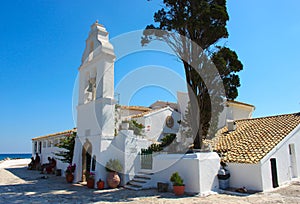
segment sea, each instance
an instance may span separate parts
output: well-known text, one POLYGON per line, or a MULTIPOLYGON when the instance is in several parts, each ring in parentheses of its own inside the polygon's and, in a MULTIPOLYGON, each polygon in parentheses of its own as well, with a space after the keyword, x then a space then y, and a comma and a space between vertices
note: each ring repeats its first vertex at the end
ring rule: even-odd
POLYGON ((29 160, 32 156, 32 154, 30 153, 19 153, 15 154, 12 153, 8 154, 0 154, 0 161, 6 159, 6 158, 15 159, 25 159, 29 158, 29 160))

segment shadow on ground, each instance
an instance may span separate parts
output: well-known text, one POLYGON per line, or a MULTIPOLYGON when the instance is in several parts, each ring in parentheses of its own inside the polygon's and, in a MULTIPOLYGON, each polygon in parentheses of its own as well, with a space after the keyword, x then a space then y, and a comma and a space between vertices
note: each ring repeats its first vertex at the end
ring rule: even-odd
POLYGON ((101 190, 93 189, 89 189, 85 186, 77 184, 68 184, 63 177, 48 174, 44 175, 37 171, 28 170, 25 168, 11 168, 6 170, 18 177, 26 181, 26 184, 5 185, 0 186, 0 202, 13 203, 25 203, 23 202, 43 203, 47 202, 52 203, 90 203, 103 201, 106 202, 127 202, 136 200, 140 197, 153 197, 158 198, 177 199, 177 197, 172 192, 161 193, 154 189, 140 191, 138 192, 122 188, 116 189, 107 189, 101 190), (43 177, 45 176, 49 177, 46 179, 43 177))

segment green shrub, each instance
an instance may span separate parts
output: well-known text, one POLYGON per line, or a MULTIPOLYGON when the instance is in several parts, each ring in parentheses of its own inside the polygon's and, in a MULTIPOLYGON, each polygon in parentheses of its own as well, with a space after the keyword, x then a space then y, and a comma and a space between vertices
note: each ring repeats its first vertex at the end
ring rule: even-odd
POLYGON ((129 123, 129 130, 133 130, 135 135, 140 135, 140 137, 143 133, 143 130, 144 126, 136 121, 134 120, 130 120, 129 123))
POLYGON ((112 172, 122 172, 123 168, 123 167, 119 160, 115 159, 111 159, 106 163, 106 167, 105 167, 107 171, 112 172))
POLYGON ((173 184, 173 186, 184 186, 183 180, 178 173, 179 172, 175 172, 175 174, 174 172, 170 178, 170 180, 173 184))
POLYGON ((74 130, 73 132, 66 136, 62 139, 60 141, 56 146, 62 149, 57 153, 54 154, 59 157, 56 158, 64 163, 72 164, 73 157, 75 144, 75 138, 77 133, 74 130))
POLYGON ((166 135, 161 140, 161 145, 160 145, 162 148, 168 146, 173 142, 176 137, 176 134, 168 134, 166 135))

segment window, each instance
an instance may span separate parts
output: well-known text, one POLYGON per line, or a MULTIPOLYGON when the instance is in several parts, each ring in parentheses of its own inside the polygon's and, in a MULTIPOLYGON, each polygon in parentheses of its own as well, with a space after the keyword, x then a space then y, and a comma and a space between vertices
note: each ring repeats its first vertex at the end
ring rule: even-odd
POLYGON ((43 141, 43 148, 46 148, 46 141, 43 141))
POLYGON ((37 142, 34 142, 34 153, 37 153, 37 142))
POLYGON ((92 162, 92 171, 95 171, 96 165, 96 156, 94 154, 92 162))
POLYGON ((48 145, 46 146, 51 147, 51 142, 52 141, 48 140, 48 145))
POLYGON ((42 146, 42 142, 40 140, 39 145, 39 152, 41 155, 42 146))

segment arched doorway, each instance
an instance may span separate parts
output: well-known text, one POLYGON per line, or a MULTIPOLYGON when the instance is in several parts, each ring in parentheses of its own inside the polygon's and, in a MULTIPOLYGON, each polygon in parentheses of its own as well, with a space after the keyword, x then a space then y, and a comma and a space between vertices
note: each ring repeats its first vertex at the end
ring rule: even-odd
POLYGON ((92 144, 88 141, 90 140, 86 140, 85 144, 83 145, 82 152, 82 181, 86 181, 85 174, 83 174, 87 171, 91 171, 91 162, 92 148, 92 144))

